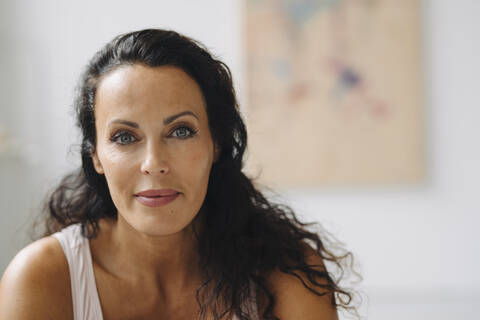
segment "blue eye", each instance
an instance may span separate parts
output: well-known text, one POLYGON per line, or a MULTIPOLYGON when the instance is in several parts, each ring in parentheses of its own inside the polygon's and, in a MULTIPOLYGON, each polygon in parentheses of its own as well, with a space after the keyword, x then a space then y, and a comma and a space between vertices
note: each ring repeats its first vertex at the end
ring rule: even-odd
POLYGON ((133 135, 126 131, 120 131, 111 138, 111 141, 121 145, 125 145, 129 144, 134 141, 127 138, 134 138, 133 135), (128 139, 123 139, 126 138, 128 139))
POLYGON ((190 127, 185 126, 181 126, 176 128, 173 130, 173 133, 177 132, 177 136, 176 137, 180 139, 185 139, 193 137, 197 132, 197 131, 190 128, 190 127))
MULTIPOLYGON (((128 145, 136 141, 135 135, 126 130, 120 130, 112 135, 110 141, 115 143, 119 145, 128 145)), ((171 134, 172 137, 184 140, 185 139, 192 138, 198 131, 184 125, 183 125, 174 129, 171 134)))

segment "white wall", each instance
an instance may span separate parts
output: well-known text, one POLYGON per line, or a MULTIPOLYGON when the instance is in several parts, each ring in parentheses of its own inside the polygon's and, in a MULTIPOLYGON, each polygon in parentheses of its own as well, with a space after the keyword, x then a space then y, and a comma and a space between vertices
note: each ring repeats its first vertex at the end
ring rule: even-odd
MULTIPOLYGON (((476 273, 480 268, 478 227, 480 223, 479 181, 480 145, 476 140, 480 137, 480 112, 476 77, 480 74, 479 22, 480 2, 473 0, 424 0, 424 54, 429 164, 429 179, 424 185, 349 189, 288 190, 284 192, 285 198, 306 219, 319 221, 353 251, 362 268, 365 290, 369 297, 362 310, 371 319, 474 319, 474 303, 480 299, 480 278, 476 273)), ((202 41, 231 67, 243 101, 243 64, 241 32, 241 1, 124 1, 11 1, 0 3, 0 126, 5 126, 25 144, 30 144, 26 155, 0 156, 0 213, 0 272, 17 250, 26 243, 25 230, 40 198, 59 176, 79 163, 75 156, 67 156, 68 147, 77 137, 69 112, 75 83, 82 67, 98 48, 118 33, 146 27, 172 28, 202 41)))
POLYGON ((23 149, 14 148, 7 153, 0 153, 0 212, 2 212, 0 230, 0 268, 2 272, 17 250, 27 242, 25 235, 32 218, 38 211, 38 204, 48 189, 53 187, 62 175, 81 164, 77 146, 71 146, 80 142, 72 114, 72 103, 75 85, 85 64, 97 50, 119 33, 150 27, 170 28, 202 41, 208 48, 229 65, 235 75, 240 74, 241 61, 240 36, 240 2, 216 0, 202 1, 109 1, 11 0, 0 2, 0 118, 0 128, 5 127, 23 149))

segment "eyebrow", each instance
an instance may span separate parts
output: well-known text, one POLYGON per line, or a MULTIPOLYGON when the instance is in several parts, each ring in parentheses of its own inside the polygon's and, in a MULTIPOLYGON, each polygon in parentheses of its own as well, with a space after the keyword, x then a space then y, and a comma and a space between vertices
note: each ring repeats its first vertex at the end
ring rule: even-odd
MULTIPOLYGON (((194 117, 198 120, 198 118, 193 112, 189 111, 184 111, 177 114, 168 117, 163 120, 163 124, 166 125, 170 124, 172 122, 176 119, 182 116, 186 115, 190 115, 194 117)), ((131 121, 120 119, 116 119, 111 121, 108 125, 109 126, 114 123, 117 123, 124 124, 131 127, 139 129, 139 125, 136 123, 131 121)))

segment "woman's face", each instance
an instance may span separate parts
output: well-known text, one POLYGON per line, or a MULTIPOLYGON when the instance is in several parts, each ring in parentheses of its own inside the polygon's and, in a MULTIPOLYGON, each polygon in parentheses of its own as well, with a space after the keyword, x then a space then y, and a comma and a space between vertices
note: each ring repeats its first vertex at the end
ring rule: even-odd
POLYGON ((182 70, 172 66, 152 67, 137 64, 122 66, 104 76, 98 86, 95 101, 95 120, 97 142, 96 149, 92 156, 96 172, 105 176, 112 199, 118 211, 118 217, 140 232, 153 236, 175 234, 188 226, 199 211, 206 195, 210 171, 216 156, 214 145, 209 129, 204 98, 198 84, 182 70), (152 207, 144 204, 136 194, 149 189, 171 189, 179 193, 175 200, 161 206, 152 207))

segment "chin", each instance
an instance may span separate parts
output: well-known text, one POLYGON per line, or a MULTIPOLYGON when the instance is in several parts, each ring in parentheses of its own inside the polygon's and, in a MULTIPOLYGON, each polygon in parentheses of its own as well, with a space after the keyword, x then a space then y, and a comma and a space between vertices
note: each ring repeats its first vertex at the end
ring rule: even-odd
POLYGON ((174 213, 170 213, 168 217, 161 215, 157 214, 152 216, 152 215, 138 219, 127 220, 131 227, 132 227, 137 231, 143 234, 151 237, 155 237, 168 236, 180 233, 190 226, 192 219, 184 219, 178 220, 179 217, 174 215, 174 213))

